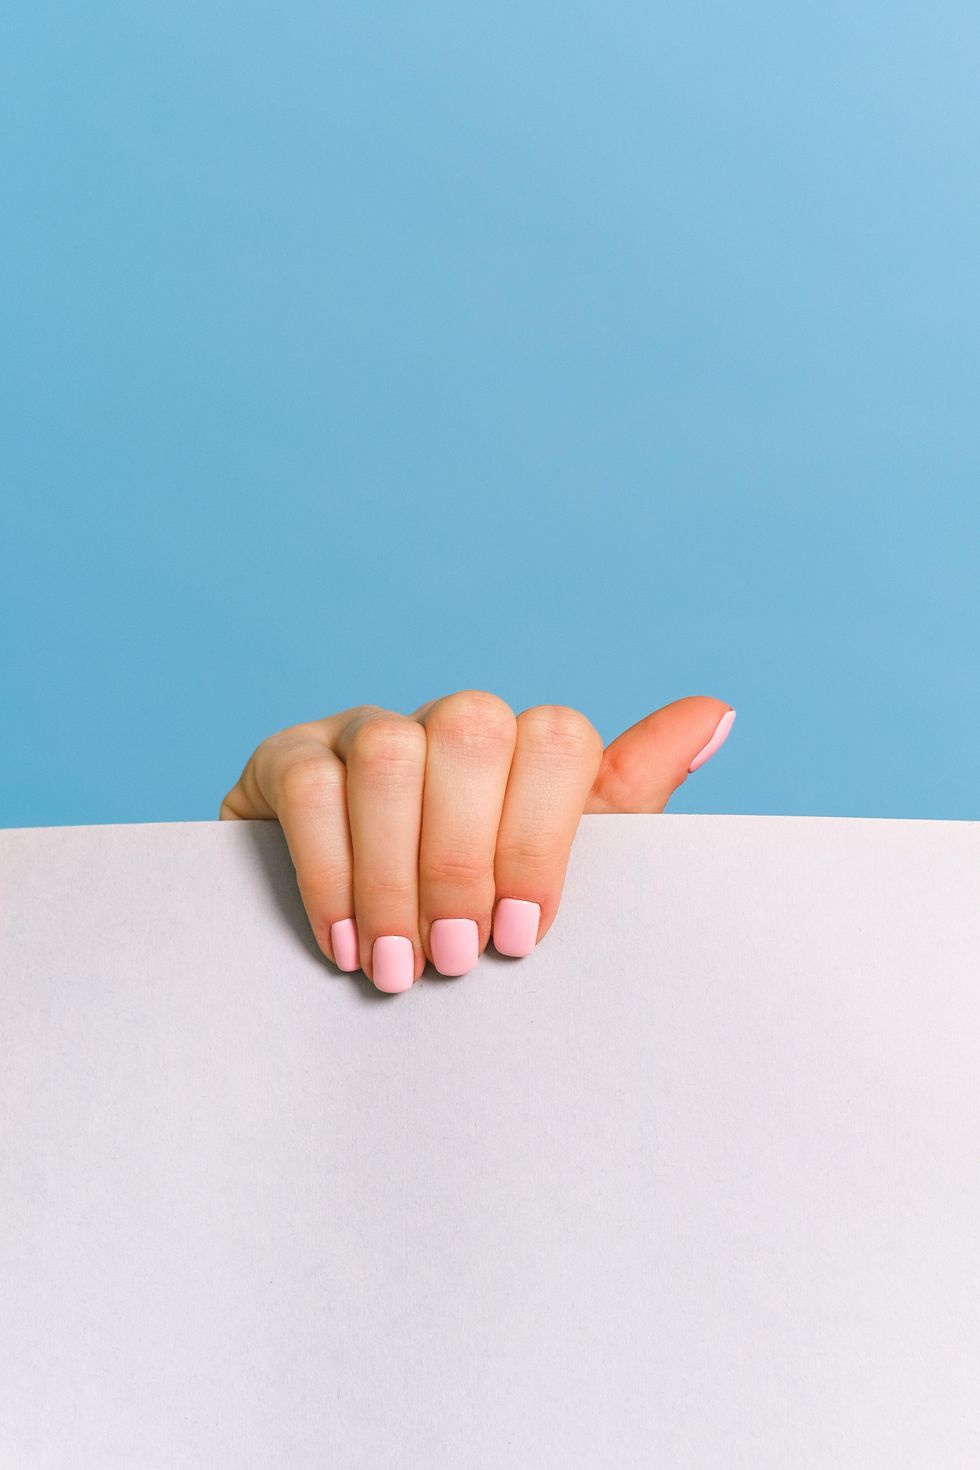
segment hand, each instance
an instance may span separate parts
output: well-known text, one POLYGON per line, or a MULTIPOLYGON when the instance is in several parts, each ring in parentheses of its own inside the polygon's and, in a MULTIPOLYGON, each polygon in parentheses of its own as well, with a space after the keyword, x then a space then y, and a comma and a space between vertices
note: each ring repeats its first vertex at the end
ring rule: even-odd
POLYGON ((584 813, 661 813, 674 790, 722 744, 736 713, 719 700, 701 696, 686 697, 656 710, 618 736, 607 748, 586 716, 571 708, 543 704, 515 716, 505 701, 488 692, 466 690, 427 702, 408 716, 367 704, 274 733, 257 747, 220 806, 220 819, 279 819, 293 860, 302 899, 319 946, 342 971, 362 970, 381 991, 407 990, 422 974, 427 958, 444 975, 462 975, 473 967, 492 936, 499 953, 527 956, 548 931, 558 910, 571 844, 584 813))

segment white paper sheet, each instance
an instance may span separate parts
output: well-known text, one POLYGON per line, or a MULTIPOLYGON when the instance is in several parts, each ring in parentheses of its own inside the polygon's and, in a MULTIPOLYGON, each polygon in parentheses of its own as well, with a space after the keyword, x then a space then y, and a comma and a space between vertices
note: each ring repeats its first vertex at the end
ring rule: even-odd
POLYGON ((0 1466, 8 1470, 336 1467, 340 1470, 856 1467, 974 1470, 980 1448, 980 823, 684 816, 588 816, 579 827, 557 924, 528 960, 487 956, 462 980, 427 974, 408 995, 385 997, 331 967, 315 949, 278 825, 210 822, 0 832, 0 1466))

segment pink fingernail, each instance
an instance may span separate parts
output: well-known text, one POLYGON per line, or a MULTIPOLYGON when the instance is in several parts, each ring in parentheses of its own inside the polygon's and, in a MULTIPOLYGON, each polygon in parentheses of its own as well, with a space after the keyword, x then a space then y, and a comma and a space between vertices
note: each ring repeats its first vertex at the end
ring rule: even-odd
POLYGON ((388 993, 397 993, 407 990, 413 985, 415 964, 413 943, 407 936, 389 935, 376 938, 373 945, 372 954, 373 984, 381 991, 388 993))
POLYGON ((500 954, 515 957, 525 957, 533 952, 535 946, 541 911, 539 903, 511 898, 503 898, 497 905, 494 917, 493 932, 493 944, 500 954))
POLYGON ((358 969, 360 965, 359 954, 359 943, 356 924, 352 917, 334 922, 331 926, 331 941, 336 965, 343 971, 348 972, 358 969))
POLYGON ((443 976, 461 976, 473 969, 479 958, 479 929, 475 920, 464 918, 443 918, 432 922, 430 933, 430 945, 435 967, 443 976))
POLYGON ((692 761, 688 769, 689 774, 700 768, 721 747, 730 732, 736 716, 735 709, 729 709, 721 718, 712 736, 705 746, 699 751, 692 761))

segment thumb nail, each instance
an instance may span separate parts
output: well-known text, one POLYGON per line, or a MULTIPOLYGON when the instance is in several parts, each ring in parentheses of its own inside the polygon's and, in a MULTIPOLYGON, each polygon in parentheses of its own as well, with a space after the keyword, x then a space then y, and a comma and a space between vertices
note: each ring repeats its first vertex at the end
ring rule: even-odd
POLYGON ((700 768, 722 746, 730 732, 736 716, 735 709, 728 709, 719 721, 712 736, 700 751, 694 757, 688 769, 689 774, 700 768))

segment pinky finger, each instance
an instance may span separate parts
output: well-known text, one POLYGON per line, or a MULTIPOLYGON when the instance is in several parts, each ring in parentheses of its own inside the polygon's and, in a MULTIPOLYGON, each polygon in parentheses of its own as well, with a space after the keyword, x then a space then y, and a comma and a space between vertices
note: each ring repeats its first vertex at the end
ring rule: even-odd
POLYGON ((259 747, 239 781, 222 803, 222 815, 268 816, 279 820, 295 868, 298 888, 317 943, 325 955, 346 972, 359 969, 359 945, 353 905, 353 863, 346 797, 346 766, 332 750, 318 741, 305 738, 294 743, 274 739, 259 747))
POLYGON ((359 947, 353 905, 353 861, 346 800, 346 766, 333 752, 322 748, 317 753, 300 755, 283 769, 279 776, 276 809, 296 871, 298 887, 319 948, 344 971, 359 969, 359 947))

